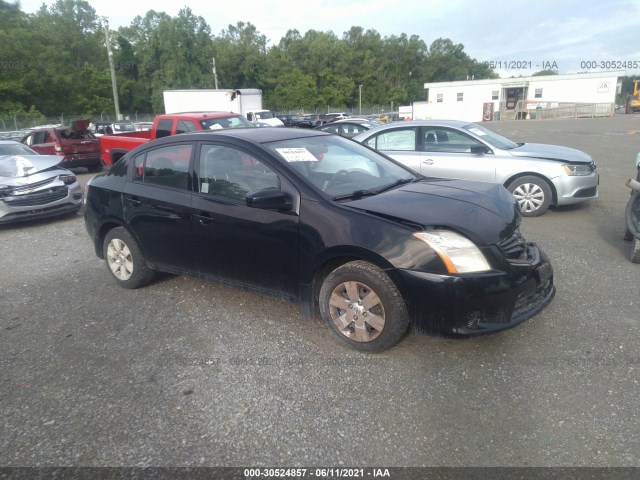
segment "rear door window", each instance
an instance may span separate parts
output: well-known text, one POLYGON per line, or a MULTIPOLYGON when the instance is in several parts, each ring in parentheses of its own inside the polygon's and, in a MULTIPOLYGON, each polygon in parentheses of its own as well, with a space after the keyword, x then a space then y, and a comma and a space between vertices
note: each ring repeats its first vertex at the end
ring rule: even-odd
POLYGON ((385 131, 371 138, 364 143, 374 149, 381 150, 412 151, 416 150, 416 128, 397 128, 397 129, 385 131))
POLYGON ((184 190, 189 190, 189 168, 193 146, 190 144, 181 144, 157 148, 139 155, 134 158, 134 168, 133 177, 134 181, 138 181, 149 184, 184 190))

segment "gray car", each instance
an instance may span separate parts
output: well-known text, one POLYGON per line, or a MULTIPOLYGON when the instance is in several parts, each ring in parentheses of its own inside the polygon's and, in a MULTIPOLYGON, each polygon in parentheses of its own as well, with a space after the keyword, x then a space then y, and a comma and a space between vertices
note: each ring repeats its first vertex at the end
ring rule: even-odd
POLYGON ((82 205, 82 189, 73 172, 58 166, 61 157, 53 155, 40 155, 23 144, 13 141, 0 141, 0 224, 45 217, 55 216, 78 211, 82 205))
POLYGON ((479 125, 462 121, 443 120, 439 121, 408 121, 381 126, 357 135, 352 139, 386 154, 405 165, 426 176, 433 177, 475 180, 502 184, 512 192, 517 201, 523 216, 537 216, 543 214, 550 205, 569 205, 598 197, 599 176, 593 159, 587 154, 578 150, 554 145, 515 143, 479 125))

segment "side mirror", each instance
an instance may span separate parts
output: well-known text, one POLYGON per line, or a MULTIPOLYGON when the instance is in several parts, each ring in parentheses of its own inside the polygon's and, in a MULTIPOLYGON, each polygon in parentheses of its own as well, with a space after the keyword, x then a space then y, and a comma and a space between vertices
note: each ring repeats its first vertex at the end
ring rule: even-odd
POLYGON ((248 207, 270 210, 287 211, 293 209, 293 203, 286 193, 274 188, 269 188, 253 192, 246 196, 246 202, 248 207))
POLYGON ((490 149, 484 145, 472 145, 470 149, 471 153, 474 154, 485 154, 492 153, 490 149))

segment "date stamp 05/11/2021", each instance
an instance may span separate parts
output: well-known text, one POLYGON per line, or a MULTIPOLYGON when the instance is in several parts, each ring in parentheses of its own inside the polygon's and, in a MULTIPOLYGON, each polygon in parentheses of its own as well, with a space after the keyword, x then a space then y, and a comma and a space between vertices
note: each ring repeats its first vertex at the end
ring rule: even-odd
MULTIPOLYGON (((548 70, 559 70, 559 62, 555 60, 545 60, 541 61, 525 60, 496 59, 496 60, 483 61, 482 64, 492 69, 503 70, 531 70, 535 69, 548 70)), ((640 69, 640 59, 635 60, 631 59, 623 60, 606 60, 588 59, 579 61, 577 66, 580 71, 599 70, 636 70, 640 69)))

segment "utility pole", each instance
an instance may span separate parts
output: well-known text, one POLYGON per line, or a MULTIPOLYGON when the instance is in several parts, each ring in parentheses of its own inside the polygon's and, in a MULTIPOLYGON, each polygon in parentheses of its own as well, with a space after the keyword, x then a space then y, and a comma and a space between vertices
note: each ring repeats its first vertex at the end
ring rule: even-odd
POLYGON ((111 76, 113 94, 115 110, 117 120, 121 120, 121 116, 119 107, 119 103, 115 70, 113 57, 113 53, 111 49, 110 40, 108 21, 107 17, 103 17, 104 27, 106 39, 106 45, 108 54, 108 58, 111 76))
POLYGON ((361 117, 362 113, 362 89, 363 85, 359 85, 359 114, 361 117))
POLYGON ((213 73, 215 85, 215 88, 217 91, 218 87, 218 80, 216 68, 216 64, 215 57, 213 57, 213 73))

